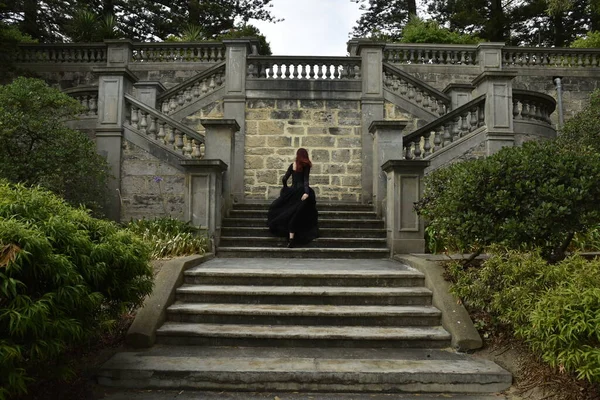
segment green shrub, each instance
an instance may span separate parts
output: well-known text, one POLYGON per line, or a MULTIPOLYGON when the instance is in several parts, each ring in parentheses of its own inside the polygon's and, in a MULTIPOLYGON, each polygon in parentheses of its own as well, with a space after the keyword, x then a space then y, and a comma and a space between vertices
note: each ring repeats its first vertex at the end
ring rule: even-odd
POLYGON ((581 151, 590 150, 600 154, 600 90, 596 90, 590 96, 588 105, 581 111, 571 118, 567 120, 561 130, 560 134, 557 139, 561 146, 573 149, 573 151, 581 151))
POLYGON ((94 143, 83 133, 70 129, 65 124, 65 120, 74 119, 81 110, 81 106, 78 101, 36 79, 18 78, 9 85, 0 86, 0 142, 0 178, 5 178, 12 182, 43 186, 66 199, 71 204, 77 206, 81 204, 99 213, 107 196, 108 165, 103 157, 97 154, 94 143))
POLYGON ((600 48, 600 31, 590 31, 583 37, 577 39, 572 42, 570 47, 575 48, 600 48))
POLYGON ((110 222, 92 218, 85 210, 72 208, 63 200, 40 188, 31 189, 0 180, 0 400, 24 392, 35 370, 41 365, 51 363, 50 371, 59 370, 61 356, 69 346, 78 344, 108 328, 123 312, 139 305, 152 288, 152 274, 149 265, 149 249, 138 237, 110 222))
POLYGON ((484 40, 474 35, 462 34, 440 26, 438 22, 433 20, 426 21, 417 17, 412 17, 402 30, 402 36, 399 42, 406 43, 428 43, 451 44, 478 44, 484 40))
POLYGON ((454 282, 451 289, 467 306, 490 314, 492 324, 497 327, 507 327, 519 338, 525 340, 542 359, 552 366, 561 368, 591 382, 600 382, 600 260, 589 261, 576 254, 551 266, 541 257, 540 252, 524 253, 509 251, 494 255, 480 267, 465 268, 456 263, 447 270, 454 282))
POLYGON ((553 141, 525 143, 522 147, 508 147, 487 158, 457 163, 433 172, 426 178, 424 196, 417 206, 417 211, 429 221, 430 229, 438 235, 438 239, 454 250, 479 253, 492 244, 500 244, 515 249, 530 249, 539 247, 545 259, 555 261, 564 258, 564 254, 574 234, 586 231, 600 222, 600 184, 600 154, 586 151, 572 151, 553 141))
POLYGON ((140 220, 132 221, 125 227, 130 231, 140 236, 152 249, 152 258, 156 259, 179 256, 194 254, 204 254, 208 249, 209 244, 208 237, 198 235, 198 229, 185 222, 169 217, 164 217, 151 220, 140 220))

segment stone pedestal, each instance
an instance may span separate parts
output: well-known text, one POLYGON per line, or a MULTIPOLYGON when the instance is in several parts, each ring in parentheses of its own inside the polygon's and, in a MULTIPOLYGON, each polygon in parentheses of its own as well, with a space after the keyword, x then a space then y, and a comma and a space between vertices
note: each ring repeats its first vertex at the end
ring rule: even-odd
POLYGON ((481 71, 492 70, 494 69, 499 70, 502 68, 502 48, 505 47, 505 43, 501 42, 484 42, 477 45, 478 53, 478 58, 479 64, 481 71))
POLYGON ((425 249, 424 230, 424 220, 418 216, 414 208, 415 203, 421 199, 423 188, 422 182, 425 168, 429 165, 429 161, 423 160, 389 160, 382 167, 387 176, 387 197, 386 223, 388 247, 392 250, 390 255, 412 253, 423 253, 425 249))
POLYGON ((403 154, 403 147, 402 132, 407 125, 407 121, 373 121, 369 127, 369 131, 373 136, 373 203, 378 216, 381 217, 385 212, 386 205, 385 201, 387 190, 386 184, 387 180, 385 172, 382 170, 382 166, 388 161, 400 158, 403 154))
POLYGON ((451 105, 450 110, 453 110, 467 103, 472 100, 472 92, 475 88, 474 85, 467 83, 451 83, 442 91, 451 97, 451 105))
POLYGON ((157 81, 141 81, 134 84, 134 93, 135 97, 143 103, 149 106, 154 109, 158 108, 157 107, 157 99, 160 94, 166 90, 166 89, 162 83, 157 81))

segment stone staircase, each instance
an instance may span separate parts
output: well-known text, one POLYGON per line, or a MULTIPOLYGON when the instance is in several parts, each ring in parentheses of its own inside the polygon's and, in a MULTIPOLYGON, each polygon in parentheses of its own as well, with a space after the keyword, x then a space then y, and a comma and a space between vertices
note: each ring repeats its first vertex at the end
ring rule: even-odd
POLYGON ((319 212, 319 227, 320 237, 305 246, 288 249, 286 238, 274 237, 266 227, 268 204, 254 204, 236 204, 230 212, 229 216, 223 219, 221 239, 217 251, 218 257, 251 257, 255 256, 279 258, 344 258, 381 259, 389 257, 383 220, 377 217, 371 206, 353 203, 325 204, 317 203, 317 208, 319 212))

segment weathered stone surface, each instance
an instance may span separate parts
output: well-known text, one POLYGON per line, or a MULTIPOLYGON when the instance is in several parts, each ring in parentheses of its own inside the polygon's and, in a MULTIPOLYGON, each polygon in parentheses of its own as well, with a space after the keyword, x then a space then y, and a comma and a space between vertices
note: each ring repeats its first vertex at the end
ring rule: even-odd
POLYGON ((290 146, 292 142, 292 138, 288 136, 271 136, 267 138, 267 145, 271 147, 288 147, 290 146))
POLYGON ((289 100, 285 99, 287 100, 277 100, 276 103, 276 108, 282 110, 290 110, 297 109, 299 108, 299 104, 298 100, 289 100))
POLYGON ((351 128, 330 127, 329 127, 328 129, 328 133, 332 135, 346 135, 346 136, 354 134, 353 133, 353 129, 351 128))
POLYGON ((275 100, 267 99, 251 99, 246 102, 248 108, 253 109, 274 108, 275 106, 275 100))
POLYGON ((354 111, 340 111, 338 114, 338 121, 339 125, 348 125, 353 126, 360 125, 361 123, 361 117, 362 119, 360 112, 354 111))
POLYGON ((312 121, 315 123, 320 123, 329 125, 331 124, 335 124, 336 122, 335 115, 333 112, 329 111, 318 111, 313 113, 312 121))
POLYGON ((248 148, 246 152, 247 155, 270 155, 274 153, 275 149, 267 147, 251 147, 253 148, 248 148))
POLYGON ((265 147, 266 145, 266 139, 268 139, 264 136, 247 136, 245 140, 246 140, 246 145, 248 149, 250 149, 256 147, 265 147))
POLYGON ((326 107, 329 109, 353 110, 360 110, 360 102, 356 101, 348 101, 340 100, 342 101, 332 100, 328 100, 326 103, 326 107))
POLYGON ((259 121, 258 130, 258 135, 278 135, 282 134, 285 130, 285 124, 281 121, 276 121, 271 120, 267 121, 259 121))
MULTIPOLYGON (((281 157, 268 157, 266 160, 266 165, 267 169, 276 169, 281 170, 287 168, 290 162, 288 159, 281 157)), ((272 181, 268 183, 272 183, 276 181, 272 181)))
POLYGON ((269 114, 270 114, 267 110, 261 109, 259 110, 246 110, 246 119, 247 121, 260 120, 266 120, 269 118, 269 114))
POLYGON ((245 159, 245 166, 247 169, 251 169, 255 170, 264 169, 265 165, 264 161, 264 157, 258 156, 246 156, 245 159))
POLYGON ((324 108, 324 101, 320 100, 300 100, 300 108, 312 108, 310 109, 324 108))
POLYGON ((330 154, 329 150, 312 150, 312 160, 315 162, 326 162, 330 161, 330 154))
POLYGON ((286 133, 292 135, 305 135, 306 133, 306 129, 303 127, 295 127, 287 126, 286 129, 286 133))
POLYGON ((360 147, 362 142, 360 137, 343 137, 337 139, 337 147, 340 148, 358 148, 360 147))
POLYGON ((201 111, 202 118, 223 118, 223 106, 221 101, 217 101, 219 102, 214 102, 202 108, 201 111))
POLYGON ((346 163, 350 162, 351 158, 351 155, 350 150, 332 150, 331 154, 332 158, 331 156, 332 161, 342 163, 346 163))
POLYGON ((303 147, 333 147, 335 143, 335 139, 332 137, 318 137, 306 136, 308 137, 303 137, 301 142, 303 147))
POLYGON ((271 183, 277 180, 277 175, 276 171, 272 170, 271 171, 267 170, 265 171, 257 171, 257 173, 256 180, 258 184, 271 183))

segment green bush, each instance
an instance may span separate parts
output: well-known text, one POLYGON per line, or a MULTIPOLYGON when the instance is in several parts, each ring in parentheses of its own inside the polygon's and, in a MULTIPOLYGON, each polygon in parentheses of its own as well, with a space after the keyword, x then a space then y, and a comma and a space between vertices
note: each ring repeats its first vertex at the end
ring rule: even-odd
POLYGON ((562 128, 560 134, 557 139, 561 146, 573 149, 573 151, 582 151, 589 150, 600 154, 600 90, 596 90, 590 96, 588 105, 581 111, 567 121, 562 128))
POLYGON ((0 86, 0 150, 0 178, 5 178, 12 182, 43 186, 66 199, 72 205, 83 205, 99 213, 107 196, 108 167, 104 158, 97 154, 94 143, 82 133, 68 128, 65 124, 65 120, 74 119, 81 110, 81 106, 78 101, 36 79, 18 78, 9 85, 0 86))
POLYGON ((208 250, 209 244, 208 237, 199 235, 198 229, 185 222, 169 217, 164 217, 151 220, 140 220, 132 221, 125 227, 130 231, 141 237, 152 249, 151 253, 153 259, 157 259, 194 254, 203 254, 208 250))
POLYGON ((459 33, 440 26, 438 22, 432 20, 426 21, 417 17, 412 17, 402 30, 402 36, 399 42, 406 43, 428 43, 451 44, 477 44, 483 41, 478 36, 459 33))
POLYGON ((452 292, 461 298, 467 306, 490 314, 492 324, 496 327, 507 327, 519 338, 525 340, 542 359, 552 366, 561 368, 591 382, 600 382, 600 260, 589 261, 576 254, 550 267, 539 252, 523 253, 514 251, 496 253, 480 267, 465 268, 457 263, 446 269, 453 280, 452 292))
POLYGON ((438 235, 438 239, 454 250, 479 253, 492 244, 500 244, 515 249, 530 249, 539 247, 545 259, 555 261, 563 258, 566 250, 575 233, 586 231, 600 222, 600 184, 600 154, 586 151, 572 151, 553 141, 525 143, 522 147, 508 147, 487 158, 457 163, 433 172, 426 178, 424 196, 417 206, 417 211, 429 221, 430 230, 438 235))
POLYGON ((33 371, 39 370, 41 365, 51 364, 49 371, 60 370, 60 358, 68 348, 94 336, 112 325, 122 313, 139 305, 152 288, 152 274, 149 265, 149 249, 137 236, 111 222, 91 218, 86 210, 72 208, 63 200, 41 188, 31 189, 0 180, 0 400, 25 391, 28 383, 35 378, 33 371))
POLYGON ((583 37, 581 37, 573 41, 570 47, 575 48, 600 48, 600 31, 590 31, 583 37))

